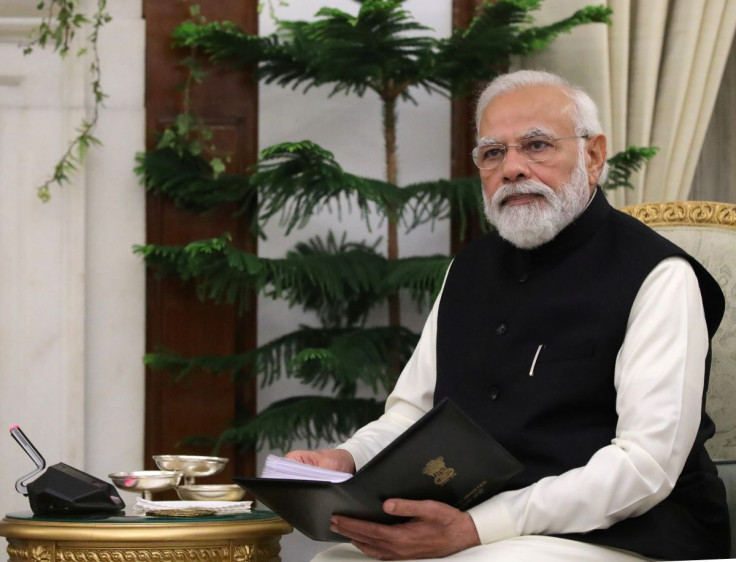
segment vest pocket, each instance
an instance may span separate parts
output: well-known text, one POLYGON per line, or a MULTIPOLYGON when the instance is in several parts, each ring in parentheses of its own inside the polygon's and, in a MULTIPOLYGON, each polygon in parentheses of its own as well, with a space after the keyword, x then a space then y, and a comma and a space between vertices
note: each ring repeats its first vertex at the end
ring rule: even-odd
POLYGON ((568 373, 575 373, 588 372, 588 367, 583 368, 584 364, 589 366, 588 359, 593 357, 595 353, 595 344, 591 341, 586 341, 573 344, 539 344, 530 356, 531 365, 528 374, 531 378, 536 374, 551 376, 553 380, 556 376, 568 373))
POLYGON ((538 364, 561 361, 566 361, 586 358, 594 355, 595 351, 595 344, 591 341, 587 341, 571 344, 544 344, 537 359, 538 364))

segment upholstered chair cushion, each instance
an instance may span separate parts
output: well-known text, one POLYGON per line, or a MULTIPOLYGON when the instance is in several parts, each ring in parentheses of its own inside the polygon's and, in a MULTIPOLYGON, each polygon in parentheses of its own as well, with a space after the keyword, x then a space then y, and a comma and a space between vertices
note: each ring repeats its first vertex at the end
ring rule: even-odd
POLYGON ((720 284, 726 299, 726 309, 723 320, 713 341, 711 374, 706 409, 716 424, 716 434, 706 445, 711 457, 718 460, 736 460, 736 205, 708 202, 689 201, 679 202, 643 204, 623 208, 622 210, 641 220, 699 260, 720 284))

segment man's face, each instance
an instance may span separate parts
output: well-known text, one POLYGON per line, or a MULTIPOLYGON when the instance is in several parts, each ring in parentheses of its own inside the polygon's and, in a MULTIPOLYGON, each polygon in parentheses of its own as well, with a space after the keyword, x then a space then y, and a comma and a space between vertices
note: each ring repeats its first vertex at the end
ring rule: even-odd
MULTIPOLYGON (((486 108, 480 120, 479 135, 481 139, 490 139, 506 145, 516 145, 531 133, 544 130, 552 138, 572 137, 576 134, 572 117, 572 101, 562 89, 552 86, 532 86, 519 89, 496 97, 486 108)), ((504 162, 494 170, 479 170, 485 195, 490 199, 502 185, 530 179, 543 183, 556 191, 569 180, 578 160, 577 139, 557 141, 557 151, 552 158, 540 163, 533 163, 526 160, 513 148, 508 150, 504 162)), ((543 204, 539 197, 519 197, 506 201, 505 205, 543 204)), ((592 189, 598 177, 588 182, 592 189)))
POLYGON ((556 141, 556 151, 542 162, 529 162, 514 148, 507 149, 504 161, 493 170, 480 170, 487 216, 503 237, 520 247, 527 248, 535 247, 548 241, 584 210, 593 191, 605 160, 605 137, 599 135, 582 142, 575 138, 575 129, 572 117, 572 101, 562 89, 552 86, 535 86, 524 88, 496 97, 486 108, 481 118, 479 132, 480 144, 493 143, 516 145, 529 138, 544 136, 552 139, 563 138, 567 140, 556 141))

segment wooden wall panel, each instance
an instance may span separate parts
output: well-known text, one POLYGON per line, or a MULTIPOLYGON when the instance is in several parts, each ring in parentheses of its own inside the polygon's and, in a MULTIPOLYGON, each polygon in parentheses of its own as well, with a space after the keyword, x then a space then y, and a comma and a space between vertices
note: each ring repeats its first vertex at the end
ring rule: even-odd
MULTIPOLYGON (((146 372, 146 468, 155 468, 152 454, 209 454, 209 449, 178 446, 181 439, 195 434, 215 437, 238 416, 255 409, 255 387, 252 383, 237 388, 228 377, 216 377, 199 372, 190 381, 175 383, 168 375, 158 372, 146 372)), ((255 299, 246 315, 238 316, 233 307, 198 301, 192 284, 173 279, 159 279, 150 273, 147 283, 147 349, 152 352, 161 347, 173 349, 186 355, 238 353, 256 346, 256 318, 255 299)), ((203 83, 194 86, 192 93, 192 109, 213 132, 216 145, 231 156, 228 171, 241 173, 256 160, 257 152, 257 86, 248 74, 210 70, 203 83)), ((186 71, 178 62, 189 53, 171 48, 170 34, 178 24, 189 17, 187 4, 181 0, 143 0, 147 28, 146 67, 147 149, 155 148, 156 135, 184 109, 180 86, 186 78, 186 71)), ((252 252, 258 249, 245 220, 233 218, 231 209, 222 209, 201 215, 181 211, 158 197, 150 196, 147 203, 147 243, 179 245, 229 232, 238 246, 252 252)), ((203 15, 210 21, 227 19, 240 25, 249 32, 257 33, 257 0, 197 0, 203 15)), ((202 483, 229 482, 232 475, 254 474, 254 455, 225 450, 220 453, 231 459, 225 472, 202 483)))
MULTIPOLYGON (((476 95, 469 95, 465 97, 453 99, 451 107, 451 177, 458 178, 477 176, 478 171, 471 158, 471 153, 475 145, 476 138, 474 109, 476 99, 476 95)), ((458 220, 452 220, 451 227, 451 255, 455 254, 470 240, 480 235, 481 231, 479 221, 483 219, 480 212, 470 220, 469 231, 464 235, 460 232, 458 220)), ((477 7, 481 5, 484 0, 453 0, 453 28, 462 27, 467 27, 474 15, 477 7)))

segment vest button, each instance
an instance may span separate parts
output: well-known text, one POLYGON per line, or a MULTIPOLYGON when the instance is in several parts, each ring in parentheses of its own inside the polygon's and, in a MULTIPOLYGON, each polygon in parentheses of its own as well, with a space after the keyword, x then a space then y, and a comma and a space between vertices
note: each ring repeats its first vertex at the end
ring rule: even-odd
POLYGON ((519 283, 523 283, 527 281, 528 280, 530 276, 529 273, 525 272, 519 276, 519 283))
POLYGON ((498 325, 496 329, 496 334, 500 336, 501 335, 502 335, 506 332, 507 328, 506 324, 502 323, 498 325))
POLYGON ((490 388, 490 393, 489 395, 491 400, 494 401, 498 399, 499 395, 499 391, 498 387, 494 386, 490 388))

